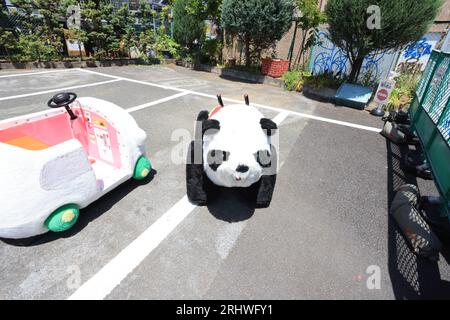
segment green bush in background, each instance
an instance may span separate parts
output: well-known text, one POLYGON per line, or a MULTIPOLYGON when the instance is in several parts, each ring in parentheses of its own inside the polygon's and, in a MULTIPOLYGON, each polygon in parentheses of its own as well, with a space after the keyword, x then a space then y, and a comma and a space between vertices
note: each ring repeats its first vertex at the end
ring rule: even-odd
POLYGON ((16 21, 14 27, 8 30, 0 28, 0 47, 8 59, 14 61, 40 61, 61 60, 63 56, 64 30, 67 29, 66 21, 68 17, 67 8, 71 5, 80 5, 81 11, 81 29, 71 29, 71 38, 83 44, 89 56, 98 59, 104 59, 129 57, 131 47, 138 48, 146 60, 150 51, 154 52, 155 57, 162 57, 167 53, 176 58, 179 52, 179 46, 169 35, 172 30, 166 30, 167 19, 172 17, 168 6, 163 7, 159 13, 154 10, 147 1, 141 0, 139 10, 135 12, 129 10, 126 4, 116 9, 109 0, 85 0, 81 2, 77 0, 11 0, 12 4, 19 9, 10 13, 4 8, 0 8, 0 16, 4 19, 9 17, 16 21), (155 29, 154 19, 159 21, 160 27, 155 29))
POLYGON ((224 0, 222 6, 221 21, 222 19, 222 27, 228 32, 236 36, 242 41, 245 46, 245 62, 247 66, 251 65, 253 61, 259 61, 260 55, 262 50, 273 47, 278 40, 288 31, 292 24, 292 21, 294 8, 292 0, 224 0))
POLYGON ((283 80, 285 85, 285 89, 289 91, 295 91, 299 92, 302 91, 304 83, 305 83, 306 79, 312 76, 310 72, 299 70, 293 70, 288 72, 287 72, 283 75, 282 80, 283 80))
POLYGON ((392 92, 389 102, 386 107, 387 110, 396 110, 403 109, 406 111, 413 99, 414 92, 418 83, 420 79, 420 73, 405 73, 395 78, 396 84, 395 88, 392 92))
POLYGON ((188 51, 192 51, 196 49, 201 45, 204 40, 205 34, 205 23, 203 17, 192 12, 188 10, 189 6, 194 1, 190 0, 175 0, 173 4, 173 14, 174 24, 173 28, 175 41, 183 47, 185 47, 188 51))

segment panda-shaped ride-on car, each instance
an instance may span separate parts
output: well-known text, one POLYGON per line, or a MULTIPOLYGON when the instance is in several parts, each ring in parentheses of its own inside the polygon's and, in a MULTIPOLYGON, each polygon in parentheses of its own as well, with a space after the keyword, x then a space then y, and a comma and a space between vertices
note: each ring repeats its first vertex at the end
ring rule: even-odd
POLYGON ((209 113, 203 110, 198 114, 195 136, 195 140, 191 142, 188 153, 186 172, 187 196, 191 203, 198 205, 207 205, 209 193, 215 186, 233 188, 256 188, 255 207, 260 208, 267 208, 270 204, 276 181, 277 165, 277 154, 271 138, 276 132, 277 126, 272 120, 265 118, 255 107, 251 106, 247 95, 245 95, 245 104, 237 104, 224 106, 222 98, 218 95, 219 106, 209 113))
POLYGON ((132 177, 138 180, 144 179, 151 171, 150 161, 145 157, 144 143, 147 135, 137 124, 130 114, 123 109, 107 101, 87 97, 78 99, 75 93, 61 93, 54 96, 48 103, 52 110, 21 116, 11 119, 0 121, 0 238, 25 238, 51 231, 57 232, 69 229, 76 223, 80 210, 132 177))

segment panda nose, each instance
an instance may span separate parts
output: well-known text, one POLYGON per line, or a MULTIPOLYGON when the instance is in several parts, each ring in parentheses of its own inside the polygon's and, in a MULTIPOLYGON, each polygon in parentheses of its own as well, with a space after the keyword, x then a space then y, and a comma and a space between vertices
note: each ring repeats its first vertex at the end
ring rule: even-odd
POLYGON ((248 171, 249 169, 249 167, 245 165, 239 165, 236 169, 237 172, 244 173, 248 171))

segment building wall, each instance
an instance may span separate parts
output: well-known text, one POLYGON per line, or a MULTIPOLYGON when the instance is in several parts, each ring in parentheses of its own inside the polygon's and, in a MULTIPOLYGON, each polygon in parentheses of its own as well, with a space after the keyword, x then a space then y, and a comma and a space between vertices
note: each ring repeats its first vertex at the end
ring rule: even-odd
POLYGON ((302 30, 297 30, 296 35, 295 32, 295 23, 293 23, 289 31, 283 36, 281 40, 277 42, 276 48, 275 50, 278 58, 287 59, 294 35, 295 35, 294 50, 293 49, 294 55, 294 59, 300 50, 303 37, 302 36, 302 30))
MULTIPOLYGON (((448 29, 450 25, 447 21, 450 21, 450 0, 445 0, 443 5, 438 16, 437 15, 436 21, 430 28, 429 32, 444 32, 448 29)), ((276 54, 277 58, 286 59, 288 58, 289 49, 291 45, 292 41, 294 37, 295 23, 293 23, 290 29, 277 43, 275 49, 276 54)), ((223 53, 224 60, 236 58, 239 61, 239 47, 235 40, 232 44, 225 45, 223 53)), ((302 34, 301 30, 298 30, 295 39, 294 56, 294 60, 299 52, 302 40, 302 34)), ((322 11, 324 10, 328 0, 318 0, 318 3, 322 11)), ((262 55, 267 56, 271 53, 268 52, 262 55)))
MULTIPOLYGON (((445 32, 449 28, 450 14, 450 0, 445 0, 439 14, 436 18, 436 22, 430 28, 429 32, 445 32)), ((276 49, 277 54, 279 59, 280 58, 286 59, 288 55, 289 50, 294 34, 294 22, 291 28, 283 37, 277 44, 276 49)), ((297 32, 297 35, 295 41, 294 58, 296 53, 300 50, 300 46, 302 39, 301 32, 297 32)), ((322 11, 324 10, 328 0, 318 0, 318 3, 322 11)))
MULTIPOLYGON (((419 41, 412 44, 403 50, 397 51, 392 51, 380 54, 369 54, 364 61, 361 71, 360 79, 368 79, 375 82, 388 77, 390 72, 394 70, 398 71, 402 68, 416 68, 419 70, 424 70, 432 51, 440 41, 442 37, 441 32, 429 32, 419 41)), ((350 73, 351 69, 348 59, 341 49, 331 42, 327 36, 328 31, 324 28, 319 33, 319 43, 313 48, 310 60, 310 71, 317 75, 326 72, 330 72, 341 75, 350 73)))

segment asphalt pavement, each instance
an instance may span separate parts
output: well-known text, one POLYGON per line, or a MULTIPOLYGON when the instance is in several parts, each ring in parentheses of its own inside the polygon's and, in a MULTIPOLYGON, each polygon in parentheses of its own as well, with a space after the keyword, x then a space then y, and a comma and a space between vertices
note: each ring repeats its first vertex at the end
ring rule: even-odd
MULTIPOLYGON (((413 254, 387 212, 393 193, 399 185, 412 179, 398 166, 403 150, 390 144, 376 132, 383 125, 380 120, 363 111, 312 101, 298 93, 286 92, 281 88, 220 78, 216 75, 173 66, 130 66, 72 70, 0 71, 0 120, 44 110, 50 97, 60 91, 73 91, 80 95, 108 100, 126 109, 157 102, 131 113, 148 136, 146 148, 154 169, 150 178, 141 182, 129 181, 84 209, 75 227, 61 234, 49 233, 21 241, 0 240, 0 299, 62 299, 83 297, 95 286, 97 298, 112 299, 401 299, 450 298, 450 266, 443 255, 437 263, 422 260, 413 254), (199 111, 213 109, 217 104, 214 95, 221 93, 227 103, 236 100, 242 101, 245 92, 266 117, 280 119, 279 144, 280 168, 272 204, 268 209, 255 209, 242 192, 224 189, 220 197, 205 207, 190 206, 185 199, 185 165, 178 158, 184 159, 186 142, 193 135, 194 121, 199 111), (370 288, 366 285, 375 265, 380 275, 380 288, 370 288)), ((437 195, 433 182, 414 179, 424 195, 437 195)))

